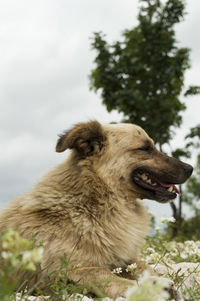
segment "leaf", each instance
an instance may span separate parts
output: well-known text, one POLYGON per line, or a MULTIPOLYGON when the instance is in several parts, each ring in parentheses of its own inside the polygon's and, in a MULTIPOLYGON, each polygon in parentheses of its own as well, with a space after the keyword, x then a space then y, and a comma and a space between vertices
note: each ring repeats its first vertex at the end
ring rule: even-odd
POLYGON ((190 86, 186 91, 184 94, 185 97, 193 95, 197 95, 200 94, 200 86, 190 86))

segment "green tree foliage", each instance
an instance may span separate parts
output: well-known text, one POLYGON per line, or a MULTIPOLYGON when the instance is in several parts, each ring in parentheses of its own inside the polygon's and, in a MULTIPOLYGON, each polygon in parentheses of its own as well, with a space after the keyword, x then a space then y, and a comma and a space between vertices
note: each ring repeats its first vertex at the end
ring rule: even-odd
POLYGON ((170 233, 172 237, 176 237, 176 239, 181 241, 188 240, 200 240, 200 230, 199 232, 200 224, 200 154, 198 154, 197 159, 197 163, 192 176, 188 181, 185 187, 182 192, 182 196, 179 199, 178 207, 172 208, 177 215, 176 223, 167 227, 166 233, 170 233), (191 217, 187 218, 182 218, 180 214, 182 206, 182 202, 187 204, 191 210, 190 211, 191 217))
POLYGON ((173 212, 173 216, 176 218, 176 222, 173 227, 169 227, 173 237, 180 239, 189 239, 189 236, 194 239, 200 239, 199 227, 200 225, 200 204, 199 206, 200 198, 200 156, 199 152, 200 140, 200 124, 195 127, 191 128, 189 133, 185 137, 185 145, 183 149, 179 148, 175 150, 172 154, 175 158, 180 159, 190 158, 193 155, 197 153, 197 163, 192 176, 187 182, 186 187, 185 184, 182 190, 182 185, 179 186, 179 190, 181 191, 181 195, 179 195, 177 205, 174 203, 170 203, 173 212), (183 219, 182 212, 182 204, 185 203, 190 206, 193 211, 193 216, 188 219, 183 219))
POLYGON ((181 159, 181 157, 189 158, 191 157, 191 153, 188 149, 184 149, 178 148, 176 150, 172 152, 172 155, 174 158, 181 159))
MULTIPOLYGON (((183 225, 182 206, 182 205, 184 201, 184 192, 182 188, 182 185, 179 185, 179 189, 180 193, 178 197, 178 201, 177 206, 174 202, 170 203, 171 208, 173 213, 173 216, 176 220, 175 224, 171 227, 168 227, 172 229, 171 230, 172 237, 178 237, 176 236, 180 234, 179 228, 180 230, 182 223, 183 225)), ((185 147, 184 149, 178 148, 174 151, 172 152, 172 156, 180 160, 182 160, 182 158, 189 158, 191 157, 191 153, 188 148, 185 147)))
MULTIPOLYGON (((123 113, 125 122, 135 123, 143 127, 157 143, 161 145, 168 142, 172 138, 173 134, 172 128, 180 126, 182 121, 181 112, 186 108, 179 98, 184 89, 184 71, 190 67, 189 60, 189 48, 178 48, 175 33, 175 25, 183 20, 185 13, 185 6, 183 0, 169 0, 163 3, 159 0, 140 0, 141 3, 138 16, 138 25, 132 29, 123 31, 122 40, 114 43, 110 45, 106 42, 105 37, 101 32, 93 35, 92 47, 97 53, 95 60, 95 66, 90 75, 90 84, 92 89, 101 91, 101 95, 103 102, 109 112, 115 109, 119 112, 123 113)), ((197 94, 199 87, 191 87, 185 92, 186 95, 197 94)))
POLYGON ((200 125, 197 125, 197 126, 190 129, 190 133, 186 136, 186 141, 190 140, 187 142, 186 147, 188 149, 193 149, 193 152, 197 151, 197 159, 196 166, 193 173, 192 177, 188 180, 184 194, 184 202, 185 202, 190 205, 193 210, 194 210, 195 214, 196 215, 200 216, 200 204, 199 206, 200 200, 200 155, 199 151, 200 141, 200 125))
POLYGON ((197 157, 197 162, 195 170, 193 176, 188 180, 186 188, 186 194, 185 201, 189 204, 191 205, 195 212, 199 214, 200 216, 200 153, 197 157))
POLYGON ((200 94, 200 87, 198 86, 189 86, 188 90, 184 93, 184 96, 196 95, 200 94))
POLYGON ((198 148, 200 147, 200 124, 199 124, 195 127, 191 128, 189 134, 184 137, 188 140, 189 138, 189 142, 186 145, 186 147, 187 149, 191 147, 198 148))

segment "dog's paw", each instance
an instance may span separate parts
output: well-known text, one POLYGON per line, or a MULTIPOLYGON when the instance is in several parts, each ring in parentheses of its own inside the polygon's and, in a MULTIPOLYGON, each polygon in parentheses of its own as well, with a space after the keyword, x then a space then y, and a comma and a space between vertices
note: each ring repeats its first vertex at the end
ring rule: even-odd
POLYGON ((110 283, 108 287, 106 289, 106 293, 108 296, 109 297, 115 299, 118 297, 126 297, 126 294, 127 290, 136 285, 138 285, 136 281, 134 280, 119 279, 119 281, 114 282, 110 283))

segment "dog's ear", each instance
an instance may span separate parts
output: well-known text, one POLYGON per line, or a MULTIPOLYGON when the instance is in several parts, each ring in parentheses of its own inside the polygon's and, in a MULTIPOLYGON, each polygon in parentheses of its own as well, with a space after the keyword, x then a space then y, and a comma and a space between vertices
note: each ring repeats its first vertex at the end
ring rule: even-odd
POLYGON ((82 156, 89 156, 95 154, 97 154, 102 148, 106 139, 106 136, 100 123, 96 121, 89 121, 91 122, 83 123, 79 123, 76 125, 70 130, 61 135, 57 142, 56 149, 57 152, 62 152, 66 150, 67 149, 74 149, 82 156))

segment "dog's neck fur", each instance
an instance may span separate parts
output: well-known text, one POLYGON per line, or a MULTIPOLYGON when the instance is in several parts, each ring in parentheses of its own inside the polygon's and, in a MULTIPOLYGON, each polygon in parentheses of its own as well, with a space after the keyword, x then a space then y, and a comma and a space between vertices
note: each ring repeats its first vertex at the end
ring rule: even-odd
MULTIPOLYGON (((48 172, 30 192, 36 195, 36 198, 32 201, 37 204, 39 208, 44 208, 46 204, 49 209, 49 200, 53 204, 57 204, 61 203, 67 206, 67 203, 70 202, 70 196, 73 195, 73 198, 76 198, 75 204, 80 204, 87 205, 94 204, 89 208, 95 211, 102 212, 104 211, 104 206, 111 209, 123 204, 128 208, 134 210, 140 215, 140 208, 143 215, 143 205, 140 199, 136 197, 130 200, 129 194, 121 193, 120 191, 120 187, 111 187, 107 185, 102 177, 98 175, 96 171, 93 168, 93 162, 90 160, 77 161, 76 156, 72 153, 68 159, 48 172), (42 193, 46 194, 47 189, 51 184, 54 188, 55 198, 47 199, 47 204, 40 199, 42 194, 42 193), (39 194, 40 198, 38 199, 39 194)), ((30 203, 30 208, 34 207, 30 203)))

